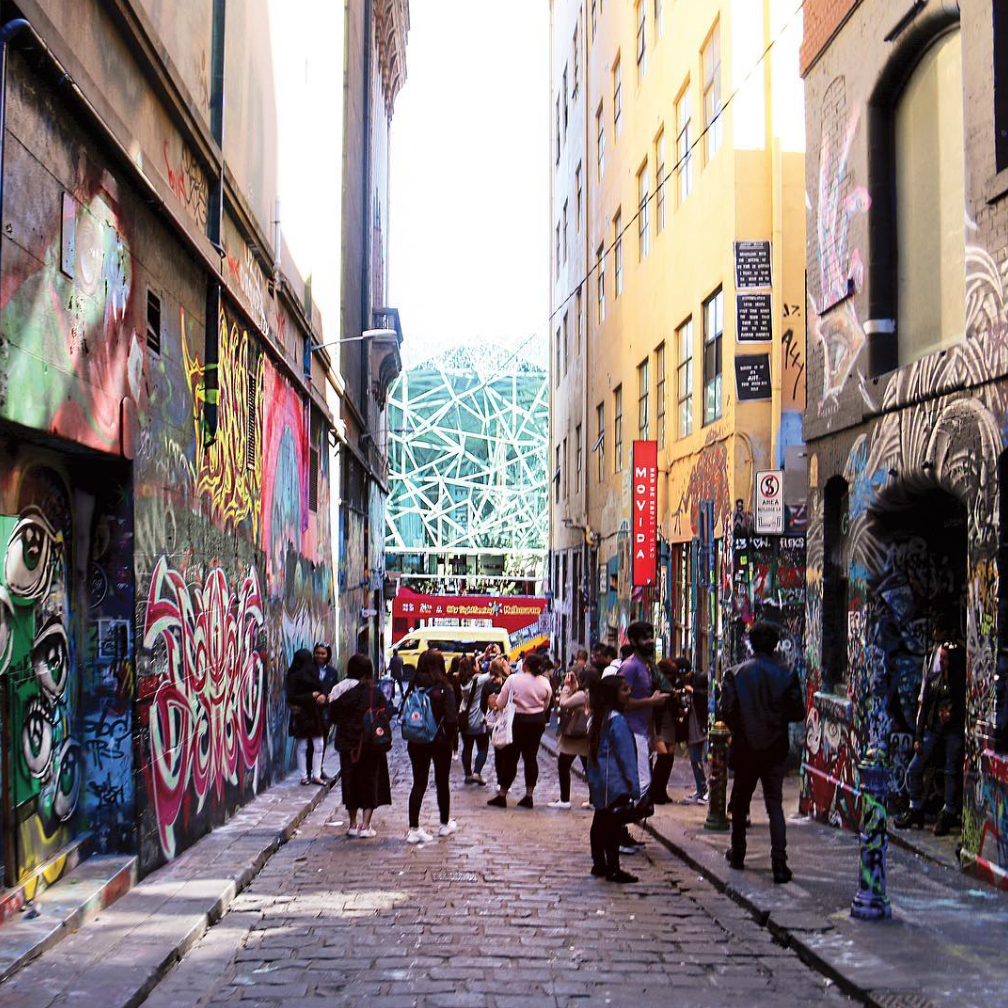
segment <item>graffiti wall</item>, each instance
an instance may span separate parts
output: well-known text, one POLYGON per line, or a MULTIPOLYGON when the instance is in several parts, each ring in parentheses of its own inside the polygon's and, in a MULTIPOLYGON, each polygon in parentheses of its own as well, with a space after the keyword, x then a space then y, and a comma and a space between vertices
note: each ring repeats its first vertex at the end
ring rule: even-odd
MULTIPOLYGON (((88 851, 138 851, 143 873, 177 855, 291 766, 283 679, 293 651, 334 635, 325 411, 310 403, 305 385, 254 322, 226 300, 216 317, 205 319, 208 275, 87 137, 20 63, 11 83, 11 127, 21 142, 8 144, 0 347, 0 694, 11 739, 4 812, 17 827, 2 857, 8 882, 28 878, 85 837, 88 851)), ((205 184, 183 152, 168 143, 164 163, 173 191, 197 221, 205 214, 205 184)), ((296 321, 270 292, 265 313, 295 329, 296 321)))
MULTIPOLYGON (((858 825, 858 763, 870 749, 884 753, 890 769, 890 809, 904 808, 918 698, 934 642, 947 638, 963 647, 966 659, 966 751, 963 768, 962 861, 1004 884, 1008 867, 1003 826, 1003 764, 997 732, 999 628, 1000 465, 1008 431, 1008 254, 1003 244, 1005 205, 993 210, 982 191, 987 153, 976 148, 990 133, 966 101, 965 326, 963 337, 940 351, 880 375, 871 357, 872 339, 899 339, 886 322, 866 322, 880 309, 870 251, 888 194, 870 186, 868 157, 873 88, 907 65, 912 49, 959 27, 954 11, 934 12, 896 46, 884 46, 863 22, 881 13, 863 5, 811 71, 806 81, 809 156, 807 161, 809 314, 809 401, 806 422, 810 469, 806 626, 806 678, 809 713, 802 784, 802 806, 817 817, 850 827, 858 825), (842 516, 827 489, 840 481, 846 497, 842 516), (842 651, 835 650, 840 627, 844 633, 842 651)), ((963 49, 975 26, 963 18, 963 49)))

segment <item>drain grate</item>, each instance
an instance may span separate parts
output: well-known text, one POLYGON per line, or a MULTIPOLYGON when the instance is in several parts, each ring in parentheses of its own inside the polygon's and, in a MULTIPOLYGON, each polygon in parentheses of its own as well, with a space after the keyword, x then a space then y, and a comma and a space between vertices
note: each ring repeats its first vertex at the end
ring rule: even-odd
POLYGON ((432 873, 432 880, 436 882, 479 882, 480 878, 478 874, 472 872, 456 871, 440 871, 432 873))
POLYGON ((883 1008, 937 1008, 923 991, 903 990, 893 990, 891 991, 871 991, 872 1002, 883 1008))

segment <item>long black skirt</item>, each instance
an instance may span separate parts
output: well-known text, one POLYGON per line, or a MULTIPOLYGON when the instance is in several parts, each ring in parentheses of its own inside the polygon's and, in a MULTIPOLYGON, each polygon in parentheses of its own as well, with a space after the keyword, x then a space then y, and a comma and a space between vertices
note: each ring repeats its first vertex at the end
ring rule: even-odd
POLYGON ((391 792, 386 753, 370 748, 365 747, 360 750, 360 757, 354 762, 355 751, 340 751, 342 801, 347 809, 373 809, 391 804, 391 792))

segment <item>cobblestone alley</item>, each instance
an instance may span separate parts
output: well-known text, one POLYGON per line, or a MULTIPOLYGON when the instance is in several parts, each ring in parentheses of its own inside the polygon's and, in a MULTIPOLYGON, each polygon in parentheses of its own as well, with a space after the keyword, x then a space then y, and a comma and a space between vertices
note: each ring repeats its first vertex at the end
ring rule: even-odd
MULTIPOLYGON (((401 743, 391 758, 394 805, 376 814, 377 839, 349 841, 331 820, 346 822, 337 787, 199 943, 156 989, 147 1004, 246 1002, 269 1004, 467 1005, 570 1004, 582 999, 601 1004, 833 1004, 846 1000, 738 908, 650 838, 645 853, 624 860, 641 882, 622 887, 590 877, 587 837, 591 813, 578 807, 587 794, 583 783, 575 782, 574 811, 562 812, 544 807, 557 794, 555 763, 544 751, 535 811, 485 809, 486 789, 463 786, 459 764, 453 764, 453 813, 460 825, 456 835, 414 848, 405 844, 405 801, 411 778, 401 743)), ((432 787, 420 822, 433 832, 436 814, 432 787)))

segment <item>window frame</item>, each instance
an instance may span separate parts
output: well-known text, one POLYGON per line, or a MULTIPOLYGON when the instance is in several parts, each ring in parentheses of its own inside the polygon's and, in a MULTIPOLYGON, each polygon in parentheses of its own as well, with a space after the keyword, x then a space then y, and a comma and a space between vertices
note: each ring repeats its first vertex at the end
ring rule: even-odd
POLYGON ((723 138, 721 111, 723 107, 721 57, 720 22, 716 20, 701 49, 702 104, 705 142, 705 163, 709 163, 716 155, 721 146, 723 138), (707 53, 715 49, 715 56, 709 69, 707 65, 707 53))
POLYGON ((604 241, 597 249, 596 283, 597 291, 598 324, 601 325, 606 320, 606 292, 605 287, 606 255, 604 241))
POLYGON ((575 493, 580 494, 582 490, 583 450, 582 427, 580 423, 575 426, 575 493))
POLYGON ((622 87, 621 56, 617 54, 612 71, 613 107, 614 135, 617 140, 621 136, 622 128, 622 87))
POLYGON ((694 430, 693 417, 693 316, 689 315, 676 329, 677 361, 676 372, 677 392, 677 440, 690 436, 694 430), (689 352, 684 354, 684 349, 689 352))
POLYGON ((639 440, 650 440, 650 357, 646 356, 637 367, 638 386, 638 430, 639 440))
POLYGON ((600 101, 599 105, 596 112, 596 131, 597 175, 600 182, 604 175, 605 161, 605 129, 604 102, 600 101))
POLYGON ((647 0, 637 0, 637 7, 635 12, 636 22, 636 42, 635 49, 636 53, 637 79, 639 83, 647 74, 647 48, 646 27, 647 0))
POLYGON ((656 439, 659 450, 664 449, 666 444, 666 372, 667 364, 666 357, 667 351, 664 339, 655 349, 656 401, 656 439))
POLYGON ((582 286, 579 284, 575 294, 575 305, 576 309, 575 314, 576 338, 575 342, 578 354, 580 355, 584 316, 583 313, 583 303, 582 286))
POLYGON ((723 415, 723 360, 724 306, 723 287, 719 286, 702 304, 703 330, 703 426, 707 426, 718 421, 723 415), (711 333, 710 320, 712 308, 715 322, 720 318, 720 328, 711 333), (708 374, 708 363, 712 364, 713 370, 708 374))
POLYGON ((638 215, 639 261, 646 259, 650 251, 650 200, 648 162, 646 158, 637 173, 638 209, 638 215))
POLYGON ((614 264, 614 299, 618 299, 622 293, 623 287, 622 220, 620 207, 614 216, 613 221, 614 240, 613 244, 614 264))
POLYGON ((614 472, 618 473, 622 471, 623 465, 623 405, 622 384, 620 383, 613 390, 614 414, 613 418, 614 440, 614 472))
POLYGON ((655 217, 655 235, 660 234, 666 227, 665 183, 666 161, 666 135, 663 123, 654 141, 655 161, 655 192, 656 196, 655 217))
POLYGON ((595 450, 597 454, 597 482, 603 483, 607 475, 605 456, 605 439, 606 429, 605 400, 596 405, 597 437, 595 450))
POLYGON ((676 121, 676 145, 677 205, 682 205, 693 190, 692 139, 692 110, 690 82, 688 77, 674 104, 676 121), (683 110, 687 114, 683 120, 683 110))

